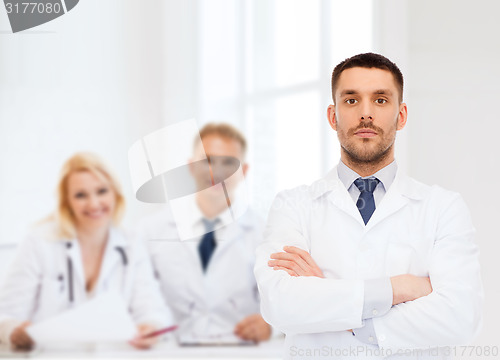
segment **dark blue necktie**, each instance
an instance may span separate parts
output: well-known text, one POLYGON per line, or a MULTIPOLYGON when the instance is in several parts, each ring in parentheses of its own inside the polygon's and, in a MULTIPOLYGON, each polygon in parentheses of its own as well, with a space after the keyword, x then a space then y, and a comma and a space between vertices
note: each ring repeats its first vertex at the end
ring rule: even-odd
POLYGON ((360 191, 360 194, 356 204, 359 210, 365 224, 366 225, 371 217, 375 209, 375 203, 373 193, 376 187, 380 181, 376 178, 371 178, 365 179, 359 178, 354 181, 354 183, 360 191))
POLYGON ((216 221, 209 221, 205 219, 203 220, 207 232, 202 238, 200 243, 198 247, 203 269, 205 272, 208 265, 210 259, 216 246, 216 243, 214 235, 214 231, 213 229, 216 221))

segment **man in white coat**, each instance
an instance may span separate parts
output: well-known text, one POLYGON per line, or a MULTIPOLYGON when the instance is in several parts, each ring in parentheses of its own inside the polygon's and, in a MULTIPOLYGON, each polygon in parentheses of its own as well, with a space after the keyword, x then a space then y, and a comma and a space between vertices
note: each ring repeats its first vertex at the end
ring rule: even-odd
POLYGON ((248 169, 245 159, 246 139, 236 128, 224 123, 209 123, 200 130, 200 138, 195 141, 193 158, 203 158, 203 152, 209 158, 208 162, 191 163, 190 170, 197 187, 195 199, 174 215, 169 207, 142 222, 139 230, 148 241, 149 248, 157 275, 160 281, 163 293, 179 324, 180 341, 186 343, 223 343, 243 340, 257 342, 269 339, 272 330, 260 314, 260 300, 253 271, 256 247, 261 242, 264 223, 256 213, 250 209, 234 221, 234 214, 239 212, 236 191, 241 182, 241 178, 230 177, 241 164, 241 172, 244 176, 248 169), (178 228, 188 229, 192 234, 203 234, 183 241, 178 228), (218 187, 222 180, 225 184, 224 190, 227 197, 221 197, 218 187))
POLYGON ((403 76, 396 65, 381 55, 369 53, 353 56, 337 65, 332 76, 332 95, 334 104, 328 107, 328 122, 337 133, 341 148, 340 163, 324 177, 310 185, 284 191, 277 196, 270 212, 263 242, 258 248, 255 272, 260 292, 264 319, 286 334, 285 357, 290 359, 311 358, 442 358, 454 352, 450 346, 466 344, 477 334, 481 321, 482 289, 477 247, 473 240, 474 230, 467 207, 459 194, 441 188, 420 183, 399 171, 394 158, 394 144, 397 131, 405 126, 407 119, 407 106, 403 101, 403 76))

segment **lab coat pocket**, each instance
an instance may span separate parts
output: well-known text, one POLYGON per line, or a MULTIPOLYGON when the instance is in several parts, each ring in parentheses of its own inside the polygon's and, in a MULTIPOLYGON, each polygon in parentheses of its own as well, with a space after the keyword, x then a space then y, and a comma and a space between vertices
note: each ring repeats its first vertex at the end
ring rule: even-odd
POLYGON ((385 263, 386 271, 386 276, 394 276, 404 274, 409 274, 412 266, 412 262, 416 255, 414 248, 407 244, 403 243, 395 243, 393 242, 388 244, 385 263))
POLYGON ((428 269, 427 262, 428 260, 425 254, 425 249, 417 249, 408 243, 402 243, 390 242, 388 245, 385 264, 387 276, 394 276, 404 274, 411 274, 417 276, 428 276, 428 269))

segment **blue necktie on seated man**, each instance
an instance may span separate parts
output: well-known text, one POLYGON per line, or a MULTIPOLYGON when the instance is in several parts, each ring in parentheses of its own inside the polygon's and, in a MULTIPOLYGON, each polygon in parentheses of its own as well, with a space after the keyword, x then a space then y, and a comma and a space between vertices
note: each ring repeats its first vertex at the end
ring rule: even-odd
POLYGON ((210 259, 214 251, 217 244, 216 243, 214 234, 215 232, 213 229, 217 220, 212 221, 206 220, 208 219, 203 219, 204 224, 207 232, 202 238, 198 247, 203 269, 205 272, 208 265, 210 259))
POLYGON ((376 178, 371 178, 365 179, 359 178, 354 181, 355 186, 360 190, 360 194, 356 204, 359 210, 365 224, 366 225, 371 217, 375 209, 375 203, 373 193, 378 184, 380 180, 376 178))

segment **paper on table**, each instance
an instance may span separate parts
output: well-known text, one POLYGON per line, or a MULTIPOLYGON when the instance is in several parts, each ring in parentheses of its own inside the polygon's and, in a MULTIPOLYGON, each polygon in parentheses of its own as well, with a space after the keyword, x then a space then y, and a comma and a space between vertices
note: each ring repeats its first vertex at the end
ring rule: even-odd
POLYGON ((178 335, 178 341, 181 346, 219 346, 230 345, 234 346, 239 345, 254 345, 254 342, 248 341, 243 340, 232 333, 221 334, 209 336, 196 336, 192 334, 186 333, 178 335))
POLYGON ((28 333, 34 340, 37 344, 46 343, 61 342, 65 341, 70 342, 104 342, 127 341, 132 339, 136 334, 137 329, 133 322, 123 298, 118 294, 113 292, 109 292, 98 296, 75 308, 64 312, 56 316, 30 326, 26 329, 28 333))

